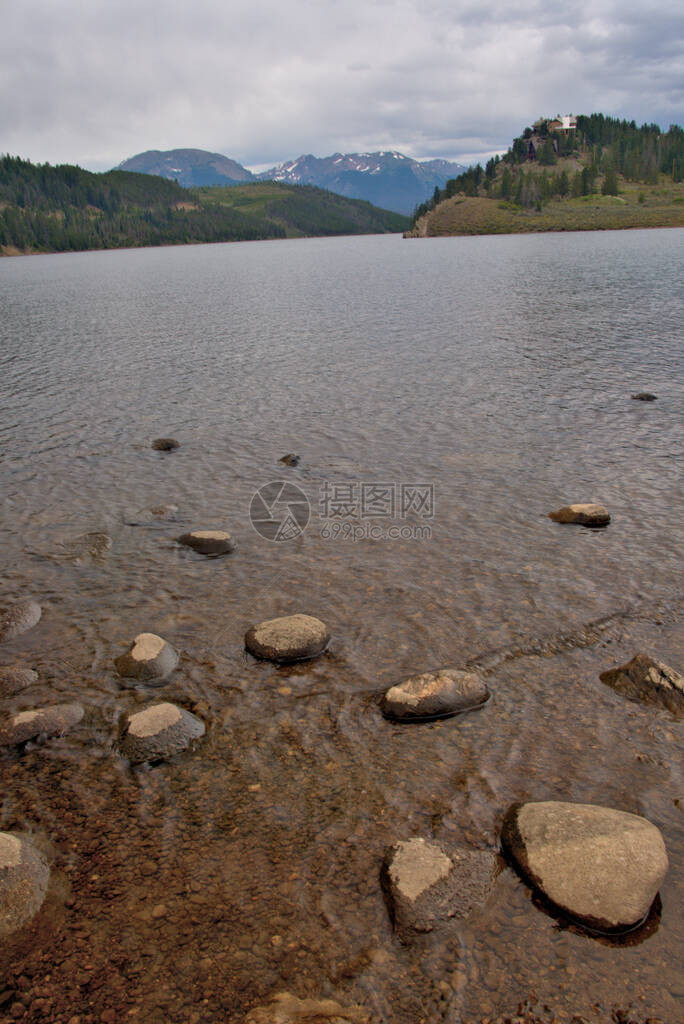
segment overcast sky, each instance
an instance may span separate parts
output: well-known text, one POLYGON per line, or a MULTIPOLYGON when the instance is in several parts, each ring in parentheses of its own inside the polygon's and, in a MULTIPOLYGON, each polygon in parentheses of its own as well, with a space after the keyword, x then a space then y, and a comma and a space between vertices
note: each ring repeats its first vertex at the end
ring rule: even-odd
POLYGON ((194 147, 222 153, 251 168, 264 168, 307 152, 319 155, 394 148, 414 158, 445 157, 469 162, 506 149, 512 138, 540 115, 601 112, 667 126, 684 121, 684 4, 677 0, 431 0, 27 0, 0 0, 0 150, 39 162, 70 162, 101 171, 143 150, 194 147))

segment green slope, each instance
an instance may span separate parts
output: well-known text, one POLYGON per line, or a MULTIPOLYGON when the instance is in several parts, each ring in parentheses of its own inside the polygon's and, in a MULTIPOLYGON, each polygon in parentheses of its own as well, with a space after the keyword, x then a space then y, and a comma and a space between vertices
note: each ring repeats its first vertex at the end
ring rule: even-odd
POLYGON ((34 165, 18 158, 0 157, 0 250, 4 254, 64 251, 343 234, 398 232, 409 226, 407 217, 377 209, 364 201, 346 199, 316 188, 263 183, 227 188, 184 189, 175 182, 160 177, 117 170, 98 175, 74 166, 34 165))
POLYGON ((634 123, 594 114, 577 118, 577 129, 567 132, 554 131, 549 120, 542 119, 526 129, 503 157, 490 159, 484 169, 479 164, 447 183, 444 190, 436 190, 432 200, 417 209, 409 238, 451 235, 684 226, 684 130, 673 124, 666 133, 650 124, 639 127, 634 123))

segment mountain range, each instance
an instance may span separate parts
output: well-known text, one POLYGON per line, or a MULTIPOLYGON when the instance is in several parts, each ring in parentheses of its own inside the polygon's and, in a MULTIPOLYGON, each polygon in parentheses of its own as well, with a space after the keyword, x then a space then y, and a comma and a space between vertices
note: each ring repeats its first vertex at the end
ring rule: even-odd
POLYGON ((220 185, 272 180, 289 184, 312 185, 351 198, 366 200, 381 208, 410 215, 418 205, 431 197, 436 187, 442 189, 447 181, 466 170, 464 165, 440 159, 417 161, 395 151, 355 154, 336 153, 328 157, 320 158, 308 154, 255 175, 235 161, 220 154, 194 149, 176 149, 169 151, 149 150, 122 162, 117 169, 157 175, 175 180, 185 187, 220 185))

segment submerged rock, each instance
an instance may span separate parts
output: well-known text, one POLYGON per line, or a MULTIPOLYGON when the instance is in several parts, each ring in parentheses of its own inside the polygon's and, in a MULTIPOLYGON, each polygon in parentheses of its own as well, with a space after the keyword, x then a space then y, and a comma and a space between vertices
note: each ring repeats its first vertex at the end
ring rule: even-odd
POLYGON ((0 611, 0 642, 7 642, 13 640, 36 625, 41 618, 42 612, 40 605, 29 599, 16 602, 0 611))
POLYGON ((168 452, 176 449, 180 447, 180 443, 176 440, 172 438, 158 438, 152 441, 152 447, 154 450, 168 452))
POLYGON ((171 504, 163 504, 146 507, 134 513, 127 515, 124 520, 126 525, 137 526, 174 521, 178 518, 179 509, 177 505, 171 504))
POLYGON ((548 515, 554 522, 563 523, 577 524, 589 527, 604 527, 610 522, 610 515, 604 507, 598 504, 590 503, 568 505, 548 515))
POLYGON ((648 392, 640 392, 638 393, 633 393, 631 396, 632 399, 642 401, 648 401, 648 402, 656 400, 657 396, 655 394, 648 392))
POLYGON ((117 672, 120 676, 149 682, 155 680, 163 680, 177 667, 179 656, 173 647, 161 637, 150 633, 140 633, 133 641, 128 651, 114 660, 114 664, 117 672))
POLYGON ((643 653, 639 653, 628 663, 600 674, 601 681, 629 699, 658 704, 679 715, 684 714, 684 678, 673 669, 643 653))
POLYGON ((75 561, 82 561, 87 559, 98 560, 105 558, 112 546, 112 538, 104 532, 88 532, 61 543, 60 550, 55 557, 75 561))
POLYGON ((655 825, 636 815, 601 806, 550 801, 513 805, 506 814, 502 830, 502 844, 524 877, 561 911, 592 929, 605 932, 628 930, 640 924, 648 914, 668 869, 668 859, 662 835, 655 825))
POLYGON ((17 930, 37 913, 43 903, 49 882, 50 870, 45 857, 28 841, 10 833, 0 831, 0 936, 5 936, 17 930))
POLYGON ((330 639, 330 634, 325 624, 317 618, 303 614, 297 614, 265 621, 250 628, 245 635, 245 644, 248 651, 258 658, 280 662, 290 662, 309 659, 321 654, 328 646, 330 639))
POLYGON ((235 549, 235 542, 229 533, 217 530, 196 530, 183 534, 178 538, 178 542, 205 556, 214 557, 230 553, 235 549))
POLYGON ((196 739, 205 734, 205 724, 197 717, 171 703, 160 703, 130 716, 120 746, 121 753, 133 763, 141 763, 146 761, 167 759, 184 750, 196 739))
POLYGON ((293 453, 288 453, 279 459, 279 462, 291 467, 295 467, 299 464, 300 460, 300 456, 293 453))
POLYGON ((21 712, 11 717, 0 729, 0 745, 18 745, 42 735, 48 737, 63 735, 81 721, 84 715, 84 708, 78 703, 51 705, 21 712))
POLYGON ((0 698, 9 697, 19 692, 38 681, 38 673, 31 669, 21 666, 16 665, 0 668, 0 698))
POLYGON ((482 677, 475 673, 452 669, 444 669, 411 677, 387 690, 380 703, 384 716, 401 721, 418 721, 452 716, 482 706, 491 696, 482 677))
POLYGON ((359 1006, 344 1007, 333 999, 315 999, 311 998, 301 999, 287 992, 281 992, 274 996, 269 1004, 252 1009, 244 1020, 244 1024, 371 1024, 371 1015, 359 1006))
POLYGON ((450 919, 467 917, 471 910, 485 901, 492 887, 498 872, 498 860, 494 854, 461 846, 447 849, 435 842, 415 837, 398 843, 386 853, 381 874, 382 885, 388 900, 395 929, 403 939, 410 938, 412 934, 429 932, 450 919))

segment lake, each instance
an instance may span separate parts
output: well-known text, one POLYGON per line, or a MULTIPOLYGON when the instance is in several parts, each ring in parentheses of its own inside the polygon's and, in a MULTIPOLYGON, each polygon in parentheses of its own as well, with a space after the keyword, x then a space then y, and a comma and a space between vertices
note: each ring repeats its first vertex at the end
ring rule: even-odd
POLYGON ((0 828, 29 834, 53 864, 48 900, 31 926, 4 943, 0 1015, 21 999, 27 1020, 241 1023, 249 1010, 280 990, 362 1006, 379 1024, 464 1024, 514 1012, 527 1000, 544 1019, 608 1021, 616 1009, 674 1024, 684 995, 682 898, 682 728, 667 711, 627 701, 599 681, 599 673, 644 650, 681 671, 681 511, 683 279, 681 230, 412 240, 386 236, 263 242, 15 258, 0 261, 0 605, 30 595, 44 607, 39 626, 0 648, 0 666, 20 662, 39 671, 39 683, 2 703, 3 714, 76 699, 87 709, 83 723, 61 738, 0 753, 3 787, 0 828), (381 859, 390 844, 414 835, 496 852, 504 811, 520 800, 566 800, 602 804, 644 815, 662 830, 671 860, 659 919, 620 942, 598 939, 551 917, 509 866, 503 869, 488 900, 467 919, 405 945, 394 935, 379 881, 381 859), (378 695, 409 674, 480 660, 489 667, 490 702, 478 712, 421 726, 390 724, 378 711, 378 695), (115 749, 122 716, 158 700, 175 701, 205 720, 205 740, 168 763, 132 769, 115 749), (287 668, 255 660, 244 651, 244 631, 261 620, 301 611, 325 620, 333 636, 325 656, 287 668), (161 634, 182 654, 179 667, 163 687, 130 686, 114 673, 113 661, 141 631, 161 634), (267 539, 249 519, 255 494, 277 480, 293 486, 304 514, 281 522, 283 540, 267 539), (178 545, 177 536, 191 529, 227 529, 238 542, 234 554, 211 560, 178 545), (584 500, 604 503, 613 519, 604 531, 557 525, 548 512, 584 500), (110 550, 78 555, 73 540, 92 531, 110 536, 110 550), (166 521, 140 511, 159 504, 177 506, 166 521), (176 452, 151 450, 159 436, 179 439, 176 452), (659 395, 655 403, 632 401, 644 389, 659 395), (294 468, 278 461, 289 452, 301 456, 294 468))

